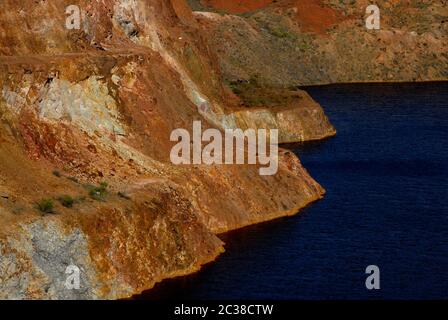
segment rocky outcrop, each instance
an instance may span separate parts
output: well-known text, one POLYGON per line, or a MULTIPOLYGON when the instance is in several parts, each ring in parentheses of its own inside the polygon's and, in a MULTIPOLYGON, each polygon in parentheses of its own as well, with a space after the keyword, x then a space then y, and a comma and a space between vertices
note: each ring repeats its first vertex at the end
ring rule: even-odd
MULTIPOLYGON (((82 13, 81 30, 68 30, 65 25, 67 1, 4 1, 0 17, 0 240, 0 298, 34 299, 125 298, 149 288, 162 279, 194 272, 223 252, 223 244, 215 234, 255 223, 297 213, 300 209, 323 196, 324 189, 309 176, 294 154, 284 150, 279 153, 279 172, 272 176, 259 176, 258 165, 173 165, 169 158, 171 148, 170 133, 177 128, 191 129, 193 121, 201 120, 204 127, 229 128, 279 128, 282 142, 312 140, 334 135, 335 131, 319 106, 305 92, 294 90, 270 94, 275 103, 257 103, 252 97, 237 97, 221 80, 221 72, 214 53, 205 41, 208 36, 184 0, 153 0, 77 1, 82 13), (79 291, 66 288, 67 270, 71 265, 79 268, 81 279, 79 291)), ((259 88, 258 97, 266 96, 265 88, 259 88)))
POLYGON ((200 21, 213 36, 208 38, 210 46, 218 56, 223 72, 223 78, 228 82, 249 81, 255 77, 267 87, 281 88, 336 83, 436 81, 448 80, 448 8, 445 1, 372 1, 294 0, 266 1, 259 7, 245 7, 252 1, 206 1, 192 0, 196 9, 196 15, 200 21), (371 3, 379 6, 381 19, 380 30, 367 30, 365 23, 367 17, 366 10, 371 3))

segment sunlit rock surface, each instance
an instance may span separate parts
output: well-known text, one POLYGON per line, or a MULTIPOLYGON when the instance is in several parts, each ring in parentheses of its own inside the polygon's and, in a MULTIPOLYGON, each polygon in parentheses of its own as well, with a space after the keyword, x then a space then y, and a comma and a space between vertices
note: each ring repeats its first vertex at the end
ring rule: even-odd
POLYGON ((195 9, 199 21, 212 36, 207 38, 211 49, 219 58, 224 78, 227 82, 248 81, 255 78, 264 86, 285 88, 298 86, 337 83, 382 82, 446 81, 448 77, 448 6, 445 0, 425 1, 395 0, 360 1, 316 0, 262 0, 258 1, 246 0, 232 1, 210 0, 188 0, 195 9), (378 6, 380 15, 380 30, 370 30, 366 29, 367 7, 373 4, 378 6))
POLYGON ((72 1, 20 1, 4 0, 0 15, 0 298, 37 299, 113 299, 129 297, 151 287, 160 280, 197 271, 201 265, 213 261, 224 249, 216 234, 255 223, 297 213, 300 209, 323 196, 324 189, 311 178, 292 153, 281 149, 279 171, 275 176, 260 176, 257 165, 195 166, 176 166, 170 163, 170 132, 178 127, 191 130, 193 121, 202 119, 204 127, 229 128, 279 128, 281 142, 294 142, 318 139, 334 135, 335 131, 319 106, 301 90, 287 94, 292 98, 278 99, 275 106, 246 105, 223 83, 217 59, 205 40, 208 36, 184 0, 78 1, 83 16, 80 30, 65 29, 66 8, 72 1), (81 285, 79 290, 68 290, 66 268, 72 264, 80 269, 81 285), (36 209, 44 199, 52 199, 55 207, 45 211, 36 209), (59 199, 68 194, 75 202, 64 207, 59 199), (107 182, 107 188, 95 192, 101 182, 107 182))

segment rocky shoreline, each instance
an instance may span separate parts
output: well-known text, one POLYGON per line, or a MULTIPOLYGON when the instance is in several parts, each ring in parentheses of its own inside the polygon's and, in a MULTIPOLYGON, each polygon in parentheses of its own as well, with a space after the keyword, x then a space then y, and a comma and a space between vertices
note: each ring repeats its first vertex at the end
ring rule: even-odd
MULTIPOLYGON (((80 30, 67 30, 65 8, 71 3, 4 0, 5 8, 0 15, 0 44, 0 299, 117 299, 129 297, 151 288, 161 280, 195 272, 224 252, 224 245, 217 235, 249 225, 296 214, 304 207, 324 196, 325 190, 311 177, 295 155, 286 149, 280 149, 278 174, 271 176, 259 176, 259 165, 172 165, 169 156, 171 148, 170 133, 177 128, 191 128, 193 121, 202 121, 205 128, 232 129, 279 129, 279 143, 305 142, 334 136, 336 132, 322 109, 299 85, 320 81, 305 69, 291 71, 295 75, 311 75, 311 79, 300 81, 282 72, 291 65, 282 65, 275 75, 265 68, 278 68, 278 61, 238 62, 219 50, 219 29, 227 23, 249 24, 239 16, 193 13, 186 0, 116 0, 103 3, 81 0, 82 21, 80 30), (80 289, 68 289, 66 283, 69 266, 76 266, 80 274, 80 289), (260 70, 256 75, 245 71, 245 67, 260 70)), ((245 29, 240 29, 248 47, 257 33, 244 34, 245 29)), ((240 38, 232 50, 245 51, 240 38)), ((436 70, 446 71, 446 60, 438 59, 442 67, 436 70)), ((315 66, 313 61, 302 61, 299 66, 315 66)), ((264 47, 272 55, 277 55, 275 47, 264 47)), ((253 50, 254 60, 262 53, 253 50)), ((260 13, 270 16, 270 8, 260 13)), ((294 61, 285 56, 280 61, 294 61)), ((344 81, 342 77, 330 81, 344 81)))
POLYGON ((257 165, 195 166, 174 166, 169 160, 171 131, 177 128, 190 128, 193 121, 200 120, 209 127, 225 128, 252 128, 279 127, 281 142, 300 141, 334 135, 335 131, 318 104, 302 92, 281 106, 258 111, 240 108, 240 99, 220 81, 220 71, 212 54, 202 40, 204 36, 191 11, 184 1, 153 0, 149 6, 143 1, 113 1, 103 4, 81 1, 80 6, 85 12, 85 20, 81 31, 65 29, 65 4, 6 1, 7 10, 2 11, 0 19, 16 27, 26 22, 27 28, 4 28, 1 41, 0 74, 2 94, 0 102, 0 193, 0 297, 6 299, 116 299, 128 297, 148 289, 161 280, 197 271, 201 265, 212 261, 225 249, 216 234, 260 222, 297 213, 300 209, 323 196, 324 189, 311 178, 295 156, 286 150, 280 150, 278 174, 266 177, 259 176, 257 165), (67 272, 74 268, 80 273, 80 289, 69 290, 66 285, 67 272), (53 28, 41 29, 42 20, 53 28))

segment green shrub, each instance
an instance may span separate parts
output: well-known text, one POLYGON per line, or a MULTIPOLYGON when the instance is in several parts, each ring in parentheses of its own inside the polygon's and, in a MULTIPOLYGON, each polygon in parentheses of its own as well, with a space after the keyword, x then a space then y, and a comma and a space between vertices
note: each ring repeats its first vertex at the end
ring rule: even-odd
POLYGON ((89 189, 89 196, 93 199, 99 201, 104 201, 107 194, 107 190, 108 184, 105 182, 101 182, 99 186, 90 186, 89 189))
POLYGON ((37 209, 43 213, 53 213, 54 205, 54 203, 52 199, 43 199, 37 203, 37 209))
POLYGON ((74 200, 71 196, 67 195, 64 195, 60 197, 59 196, 58 200, 64 207, 69 208, 73 207, 74 201, 74 200))

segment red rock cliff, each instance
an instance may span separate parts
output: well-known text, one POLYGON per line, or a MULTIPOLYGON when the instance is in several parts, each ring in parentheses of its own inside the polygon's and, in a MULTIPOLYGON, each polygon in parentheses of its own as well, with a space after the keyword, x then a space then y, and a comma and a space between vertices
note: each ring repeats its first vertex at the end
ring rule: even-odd
POLYGON ((184 0, 44 1, 20 1, 4 0, 0 13, 0 297, 26 299, 119 298, 128 297, 149 288, 162 279, 194 272, 203 264, 211 261, 223 251, 223 244, 215 234, 266 220, 297 213, 300 209, 323 196, 325 190, 309 176, 293 153, 281 149, 279 172, 273 176, 260 176, 256 165, 196 166, 174 166, 169 159, 171 130, 178 128, 191 129, 194 120, 201 120, 205 127, 230 128, 280 128, 280 141, 287 142, 324 138, 336 133, 320 107, 302 91, 274 93, 280 97, 275 107, 246 105, 221 82, 221 72, 215 55, 207 44, 207 34, 184 0), (68 30, 65 25, 67 5, 77 4, 82 12, 81 29, 68 30), (65 287, 66 267, 75 264, 81 271, 81 289, 69 290, 65 287))

